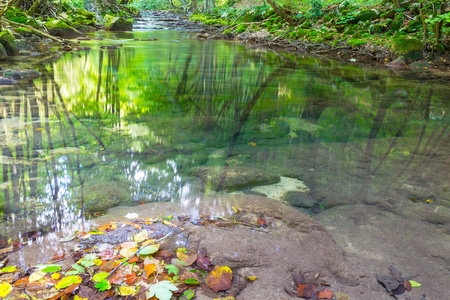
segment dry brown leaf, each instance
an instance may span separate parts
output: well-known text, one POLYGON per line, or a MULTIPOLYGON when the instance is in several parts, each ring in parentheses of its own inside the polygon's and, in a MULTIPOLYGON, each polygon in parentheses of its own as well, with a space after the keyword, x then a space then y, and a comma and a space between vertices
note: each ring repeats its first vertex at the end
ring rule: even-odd
POLYGON ((323 290, 318 292, 317 295, 319 299, 332 299, 333 297, 333 292, 329 290, 325 289, 323 290))
POLYGON ((216 292, 229 289, 231 287, 232 277, 232 271, 229 267, 225 266, 216 266, 214 270, 210 272, 210 273, 207 278, 207 285, 215 292, 216 292))
POLYGON ((306 298, 311 298, 316 296, 317 294, 317 290, 315 286, 311 285, 302 285, 302 284, 298 286, 297 290, 298 296, 306 298))
POLYGON ((138 246, 136 242, 122 242, 124 243, 120 243, 122 244, 120 245, 122 249, 124 249, 137 248, 138 246))

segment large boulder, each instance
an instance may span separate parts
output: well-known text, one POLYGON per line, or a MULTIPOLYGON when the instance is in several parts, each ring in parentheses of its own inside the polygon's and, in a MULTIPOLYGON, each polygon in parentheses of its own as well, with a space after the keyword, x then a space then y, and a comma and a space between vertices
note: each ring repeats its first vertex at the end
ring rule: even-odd
POLYGON ((15 22, 34 27, 34 28, 38 29, 41 27, 37 21, 30 16, 29 16, 19 9, 12 7, 5 13, 5 17, 10 20, 15 22))
POLYGON ((364 22, 369 20, 370 21, 375 19, 379 16, 379 12, 377 10, 373 9, 368 9, 366 10, 362 10, 356 17, 353 22, 353 23, 357 23, 361 21, 364 22))
POLYGON ((419 39, 406 36, 394 36, 392 40, 391 46, 392 50, 396 56, 403 56, 408 64, 414 61, 418 60, 422 58, 424 45, 419 39))
POLYGON ((63 21, 61 20, 53 20, 46 23, 45 24, 48 30, 51 35, 66 38, 74 38, 78 37, 83 36, 80 32, 71 26, 70 26, 63 21))
POLYGON ((110 208, 117 206, 121 204, 128 204, 131 202, 131 198, 130 185, 126 183, 114 181, 110 181, 108 182, 101 182, 90 187, 85 193, 85 200, 84 204, 86 209, 91 212, 100 212, 105 211, 110 208))
POLYGON ((278 175, 270 174, 264 171, 257 169, 244 167, 230 166, 229 167, 217 166, 192 168, 191 173, 201 179, 206 187, 216 191, 223 190, 237 190, 246 187, 258 185, 265 185, 275 183, 280 181, 280 177, 278 175))
POLYGON ((0 60, 3 60, 7 58, 8 56, 4 47, 2 47, 4 46, 0 44, 0 60))
POLYGON ((0 32, 0 43, 4 48, 8 56, 12 56, 19 55, 19 50, 14 38, 14 36, 7 30, 3 30, 5 31, 0 32))
POLYGON ((113 18, 109 18, 109 20, 105 26, 105 30, 110 31, 131 31, 132 29, 132 22, 124 19, 125 18, 119 17, 115 17, 113 18))

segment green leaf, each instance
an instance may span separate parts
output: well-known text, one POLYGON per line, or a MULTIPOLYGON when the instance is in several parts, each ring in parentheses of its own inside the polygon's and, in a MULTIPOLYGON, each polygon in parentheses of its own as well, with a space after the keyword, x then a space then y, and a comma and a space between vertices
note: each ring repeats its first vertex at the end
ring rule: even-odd
POLYGON ((177 251, 180 251, 184 253, 187 253, 189 251, 187 249, 183 247, 184 248, 177 248, 176 252, 177 251))
POLYGON ((111 286, 109 282, 107 281, 109 280, 104 279, 102 280, 96 284, 94 285, 98 290, 99 291, 105 291, 111 289, 111 286))
POLYGON ((76 275, 80 273, 84 273, 85 271, 83 267, 76 263, 71 266, 73 270, 71 270, 65 273, 65 275, 76 275))
POLYGON ((55 286, 55 287, 59 289, 63 289, 72 285, 76 283, 81 283, 82 279, 80 276, 76 275, 72 276, 69 276, 65 277, 58 282, 55 286))
POLYGON ((155 245, 150 245, 143 248, 139 251, 139 254, 142 255, 148 255, 156 253, 159 249, 159 245, 157 244, 155 245))
POLYGON ((421 285, 421 284, 415 281, 411 280, 408 281, 411 283, 411 287, 420 287, 421 285))
POLYGON ((160 281, 155 284, 151 285, 146 295, 148 299, 154 296, 155 296, 160 300, 170 300, 172 296, 172 291, 176 291, 179 289, 170 281, 160 281))
POLYGON ((57 272, 61 270, 61 267, 58 265, 50 265, 46 267, 41 270, 44 273, 52 273, 57 272))
POLYGON ((92 279, 92 281, 98 283, 104 280, 108 277, 109 273, 107 272, 100 272, 96 274, 95 274, 92 279))
POLYGON ((196 294, 194 290, 187 290, 181 295, 180 300, 189 300, 193 299, 193 298, 195 295, 196 294))
POLYGON ((169 275, 172 274, 178 275, 179 271, 178 267, 174 266, 176 265, 170 264, 163 267, 168 270, 168 273, 169 275))
POLYGON ((14 266, 7 266, 9 267, 2 268, 0 271, 1 272, 8 272, 8 273, 17 271, 17 268, 14 266))
POLYGON ((201 282, 194 278, 191 278, 187 279, 183 282, 186 284, 197 285, 201 284, 201 282))
POLYGON ((85 267, 91 267, 95 265, 95 260, 99 258, 94 254, 89 254, 87 255, 81 259, 78 263, 85 267))

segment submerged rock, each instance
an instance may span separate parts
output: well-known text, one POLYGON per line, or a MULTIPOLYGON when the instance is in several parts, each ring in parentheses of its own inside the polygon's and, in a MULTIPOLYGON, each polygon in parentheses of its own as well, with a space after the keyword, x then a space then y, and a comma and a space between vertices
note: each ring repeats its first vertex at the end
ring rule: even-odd
POLYGON ((105 211, 110 208, 123 204, 130 203, 131 201, 130 185, 126 183, 114 181, 108 182, 102 182, 94 185, 85 192, 85 208, 89 211, 94 212, 98 212, 105 211))
POLYGON ((252 168, 232 166, 227 167, 219 166, 212 166, 210 167, 199 167, 189 171, 194 175, 199 177, 207 187, 217 191, 222 190, 235 190, 249 186, 260 185, 265 185, 281 181, 279 175, 270 174, 264 171, 252 168))

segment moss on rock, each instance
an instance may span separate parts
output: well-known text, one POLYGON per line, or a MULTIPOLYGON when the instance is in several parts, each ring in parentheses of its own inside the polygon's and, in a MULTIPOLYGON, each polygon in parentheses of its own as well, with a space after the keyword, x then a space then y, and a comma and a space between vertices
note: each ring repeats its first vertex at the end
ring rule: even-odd
POLYGON ((23 27, 19 27, 19 28, 14 29, 15 32, 25 37, 31 37, 33 33, 33 31, 27 28, 23 27))
POLYGON ((124 19, 125 18, 119 17, 108 18, 104 17, 107 19, 107 23, 105 26, 105 30, 110 31, 131 31, 132 29, 132 22, 124 19))
POLYGON ((8 56, 12 56, 19 55, 19 50, 14 38, 13 34, 8 30, 3 30, 5 31, 0 32, 0 43, 4 48, 8 56))
POLYGON ((29 16, 19 9, 15 8, 16 7, 12 7, 5 13, 5 17, 9 20, 22 24, 30 26, 34 28, 39 29, 40 27, 39 23, 34 19, 30 16, 29 16))
POLYGON ((406 36, 394 36, 392 40, 391 47, 392 50, 396 56, 403 56, 408 63, 418 60, 422 58, 424 45, 419 39, 406 36))
POLYGON ((82 36, 82 34, 78 32, 77 31, 77 30, 63 21, 61 20, 53 20, 45 23, 46 26, 48 30, 51 35, 56 36, 67 38, 73 38, 82 36))

